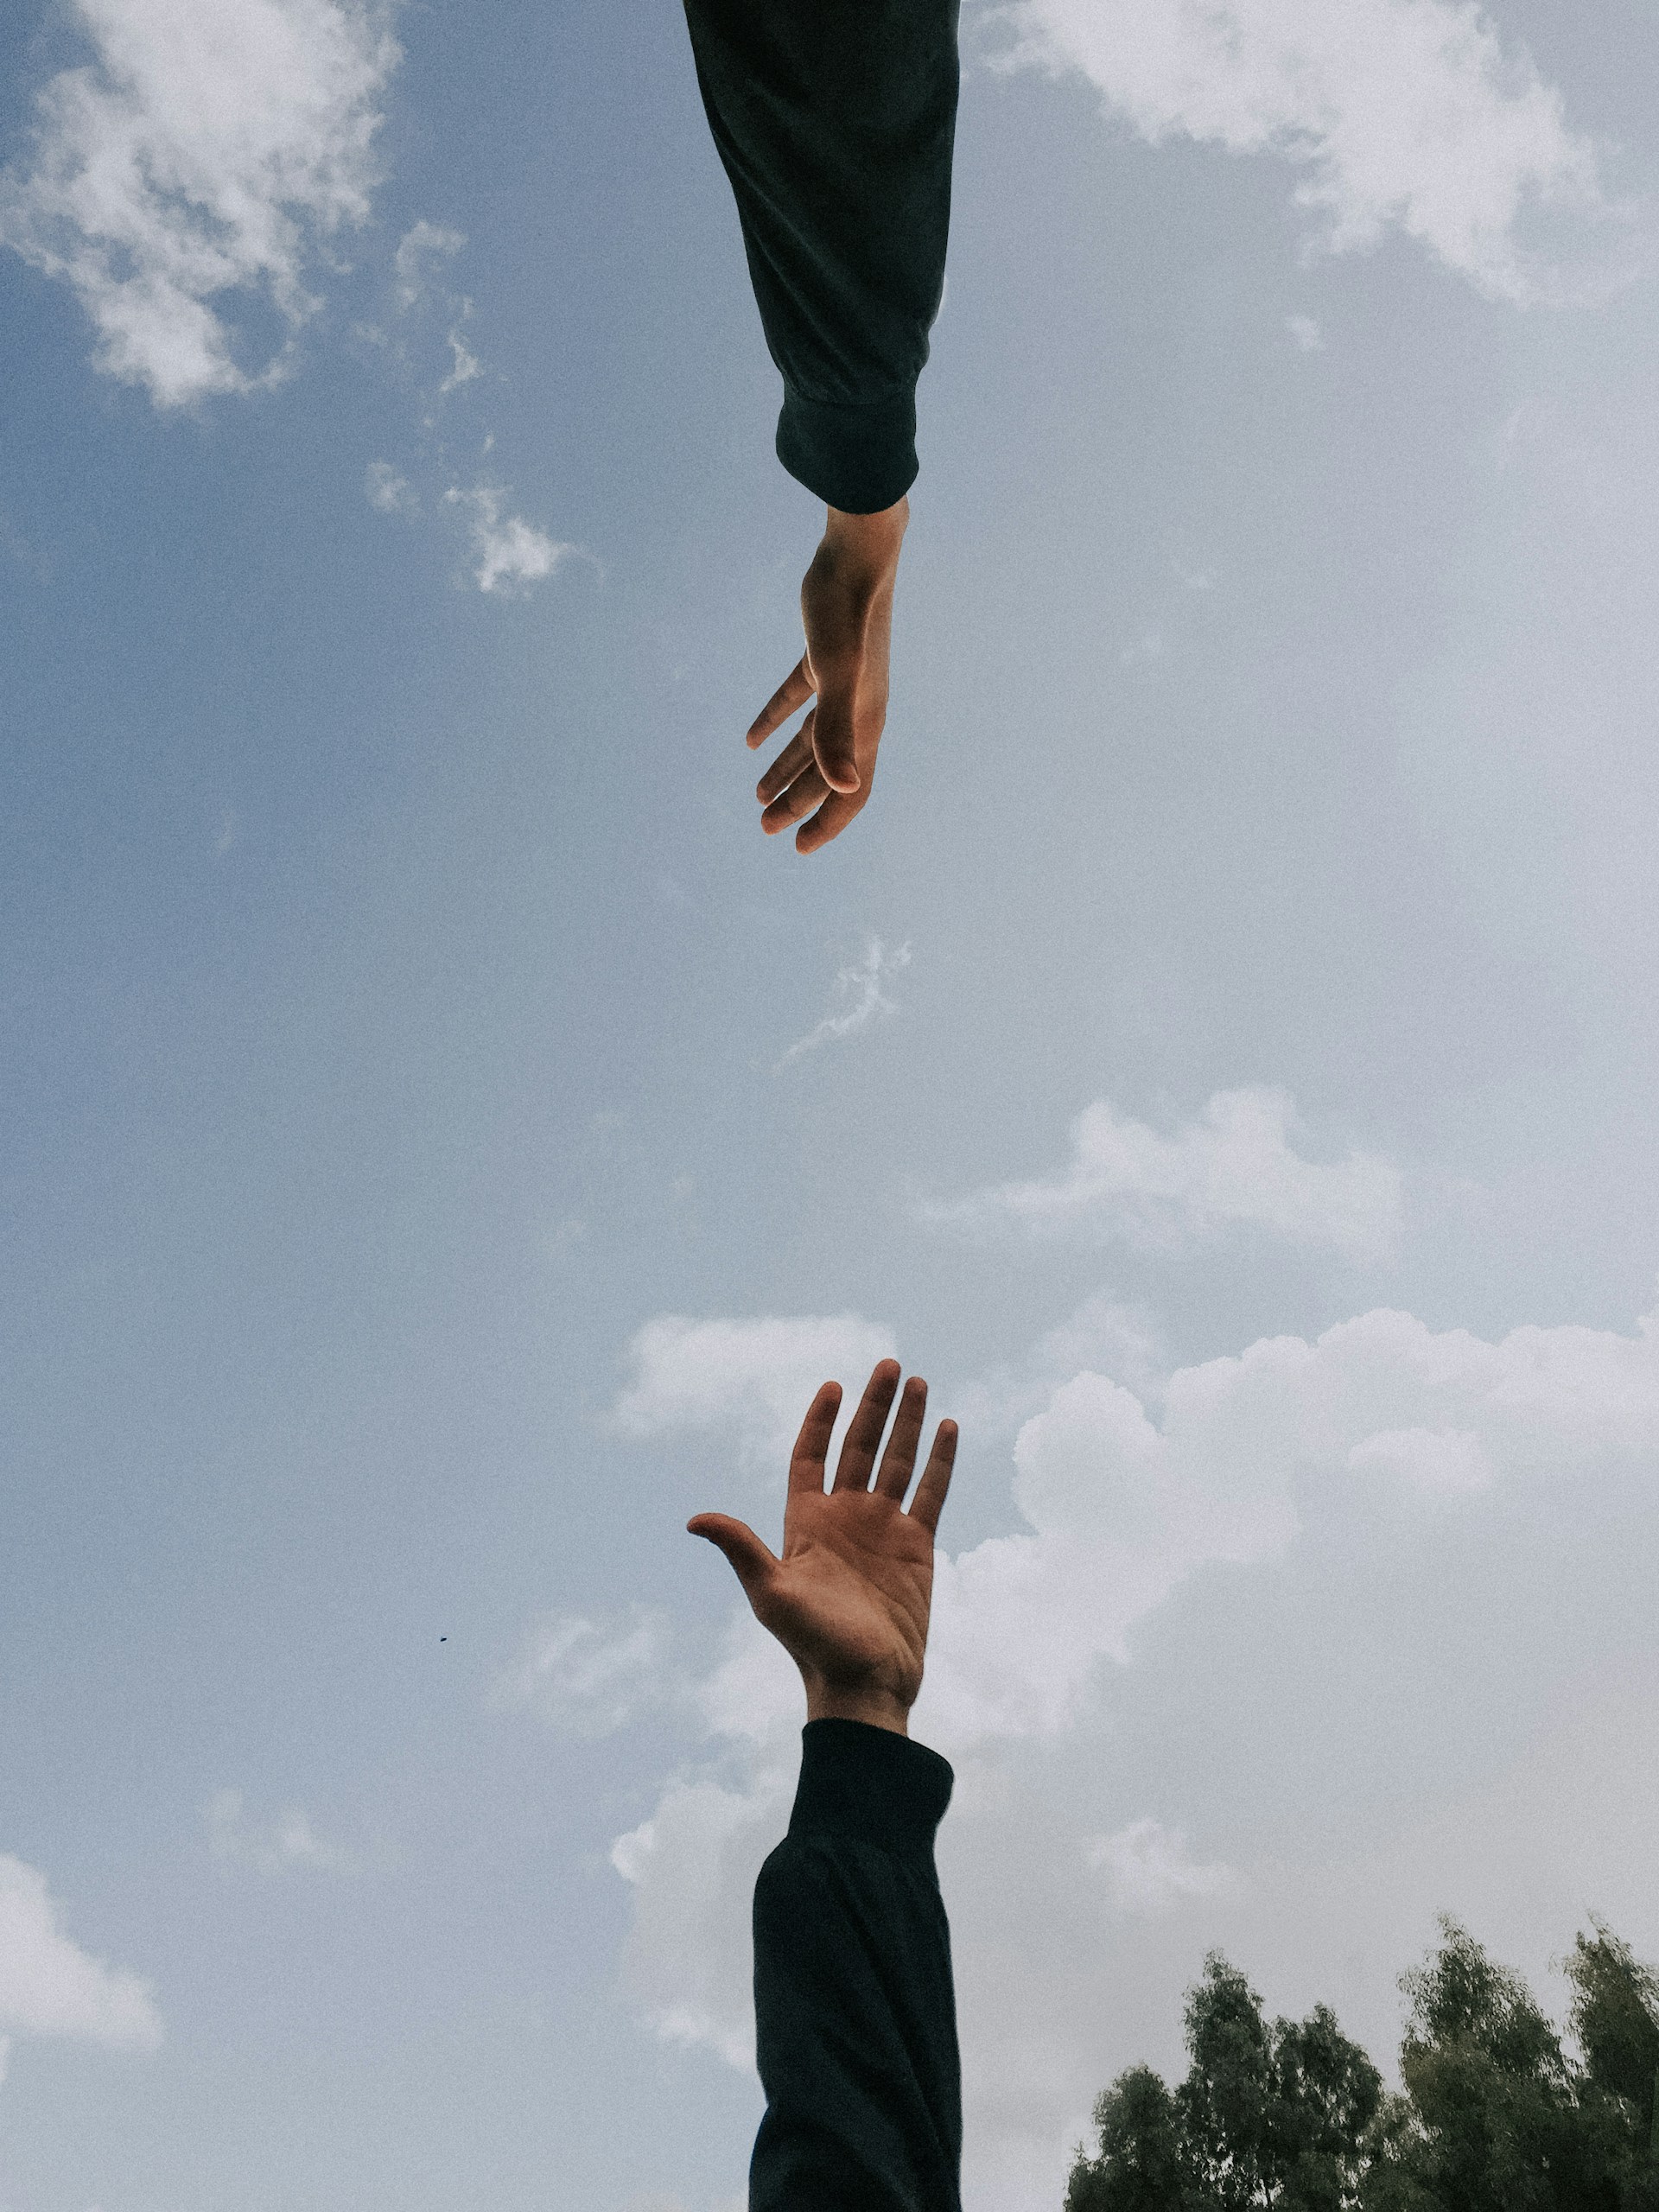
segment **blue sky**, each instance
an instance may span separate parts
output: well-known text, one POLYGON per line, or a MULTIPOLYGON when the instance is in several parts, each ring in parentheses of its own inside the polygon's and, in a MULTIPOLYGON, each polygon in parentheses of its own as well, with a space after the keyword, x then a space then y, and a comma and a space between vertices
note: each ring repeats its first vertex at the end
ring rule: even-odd
POLYGON ((694 1509, 777 1516, 777 1440, 816 1382, 895 1348, 965 1421, 923 1732, 959 1770, 942 1857, 962 1984, 972 2204, 1049 2205, 1093 2092, 1122 2063, 1175 2055, 1181 1988, 1218 1942, 1287 2010, 1325 1998, 1383 2054, 1399 2019, 1394 1982, 1447 1905, 1539 1980, 1592 1907, 1653 1955, 1659 1645, 1650 1618, 1659 1424, 1656 959, 1652 20, 1642 10, 1235 0, 1209 16, 1124 0, 1034 0, 1008 24, 969 10, 949 289, 929 372, 880 789, 851 833, 809 862, 759 836, 742 728, 799 651, 794 599, 817 518, 770 455, 776 392, 675 9, 363 12, 352 0, 84 0, 0 25, 0 636, 3 636, 3 1389, 0 1389, 0 2207, 6 2212, 726 2210, 739 2195, 758 2098, 744 2050, 744 1899, 786 1804, 795 1693, 741 1629, 720 1561, 681 1533, 694 1509))

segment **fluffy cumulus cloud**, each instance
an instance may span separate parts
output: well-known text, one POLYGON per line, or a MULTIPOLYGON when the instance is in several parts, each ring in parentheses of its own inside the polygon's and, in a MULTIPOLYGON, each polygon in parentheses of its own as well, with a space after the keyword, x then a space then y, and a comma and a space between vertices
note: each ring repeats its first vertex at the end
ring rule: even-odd
POLYGON ((745 1465, 774 1473, 781 1483, 795 1435, 814 1393, 827 1378, 840 1380, 855 1402, 872 1366, 895 1353, 892 1330, 848 1313, 841 1315, 695 1319, 677 1315, 658 1316, 639 1330, 629 1348, 630 1378, 613 1407, 608 1421, 619 1433, 645 1440, 689 1428, 734 1433, 745 1465))
POLYGON ((978 1230, 1014 1227, 1035 1234, 1088 1234, 1122 1237, 1140 1245, 1168 1245, 1241 1225, 1257 1227, 1296 1243, 1332 1247, 1359 1261, 1385 1254, 1399 1226, 1402 1181, 1398 1169, 1379 1156, 1355 1149, 1332 1163, 1311 1160, 1296 1149, 1297 1121, 1293 1101, 1281 1090, 1251 1086, 1213 1094, 1200 1116, 1167 1136, 1100 1099, 1086 1108, 1071 1126, 1071 1162, 1058 1177, 997 1185, 949 1205, 928 1205, 920 1210, 925 1220, 978 1230))
MULTIPOLYGON (((1645 1565, 1659 1539, 1659 1319, 1633 1331, 1524 1326, 1495 1341, 1376 1309, 1307 1338, 1281 1336, 1166 1375, 1145 1395, 1094 1369, 1060 1380, 1014 1440, 1007 1529, 938 1562, 933 1641, 916 1732, 953 1758, 959 1780, 940 1855, 955 1929, 968 2096, 969 2202, 1017 2209, 1052 2202, 1093 2093, 1123 2063, 1177 2059, 1179 1997, 1210 1942, 1226 1945, 1284 2010, 1328 1999, 1386 2058, 1395 2027, 1395 1974, 1425 1946, 1436 1907, 1450 1905, 1540 1974, 1589 1902, 1649 1948, 1659 1942, 1649 1878, 1659 1745, 1659 1649, 1645 1565)), ((797 1754, 799 1692, 778 1649, 737 1611, 721 1658, 685 1695, 695 1740, 644 1822, 615 1842, 613 1862, 634 1894, 626 1974, 642 2012, 666 2038, 749 2063, 747 1898, 756 1866, 785 1821, 797 1754)), ((773 1324, 671 1324, 639 1416, 652 1430, 753 1422, 756 1363, 731 1354, 773 1324)), ((1145 1360, 1147 1340, 1116 1332, 1131 1360, 1145 1360)))
POLYGON ((97 366, 118 379, 146 387, 157 406, 174 407, 268 383, 284 370, 288 345, 238 341, 238 308, 272 310, 291 332, 319 305, 311 285, 334 238, 367 218, 377 173, 373 149, 385 86, 399 53, 373 0, 72 0, 72 18, 91 50, 87 61, 56 74, 35 96, 30 158, 0 178, 0 237, 37 268, 72 287, 95 327, 97 366))
POLYGON ((1523 244, 1525 219, 1532 209, 1596 211, 1601 200, 1593 149, 1567 126, 1560 98, 1520 49, 1505 46, 1487 14, 1466 0, 1018 0, 1002 16, 1014 26, 1014 60, 1084 75, 1099 92, 1107 109, 1154 143, 1181 136, 1241 154, 1276 153, 1303 170, 1296 198, 1323 214, 1332 250, 1368 246, 1391 227, 1404 232, 1487 293, 1522 302, 1538 297, 1550 280, 1523 244))
POLYGON ((115 2049, 149 2051, 161 2041, 162 2024, 149 1987, 135 1975, 105 1964, 81 1948, 66 1932, 42 1874, 16 1857, 0 1855, 0 2071, 13 2037, 58 2037, 84 2041, 115 2049))

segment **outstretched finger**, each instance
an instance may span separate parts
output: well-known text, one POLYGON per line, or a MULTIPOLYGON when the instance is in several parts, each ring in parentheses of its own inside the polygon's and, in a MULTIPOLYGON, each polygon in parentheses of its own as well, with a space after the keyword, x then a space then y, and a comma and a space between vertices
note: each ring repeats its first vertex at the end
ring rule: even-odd
POLYGON ((831 791, 849 796, 860 790, 861 780, 855 760, 855 672, 849 668, 819 690, 812 736, 813 751, 819 772, 831 791))
POLYGON ((776 691, 751 725, 745 741, 752 750, 760 746, 813 696, 816 687, 805 654, 776 691))
POLYGON ((807 772, 810 771, 817 784, 810 737, 815 712, 810 709, 799 728, 792 734, 759 780, 756 788, 757 801, 767 807, 807 772))
POLYGON ((916 1453, 924 1426, 927 1398, 927 1385, 920 1376, 912 1376, 905 1383, 893 1427, 874 1487, 878 1493, 901 1503, 913 1471, 916 1453))
POLYGON ((709 1541, 723 1553, 753 1604, 779 1563, 775 1555, 746 1523, 721 1514, 699 1514, 687 1522, 688 1532, 709 1541))
POLYGON ((845 1436, 833 1484, 833 1491, 866 1491, 902 1370, 895 1359, 878 1362, 845 1436))
MULTIPOLYGON (((782 793, 766 805, 760 817, 761 829, 768 836, 775 836, 796 824, 827 803, 832 795, 828 794, 814 762, 809 764, 782 793)), ((837 798, 836 804, 847 804, 837 798)))
POLYGON ((910 1509, 910 1516, 918 1521, 932 1534, 936 1531, 950 1484, 958 1439, 957 1425, 948 1419, 940 1423, 931 1453, 910 1509))
MULTIPOLYGON (((798 830, 795 841, 798 852, 807 855, 835 839, 854 820, 865 805, 868 792, 861 791, 849 797, 833 791, 824 797, 823 804, 798 830)), ((777 827, 787 826, 780 822, 777 827)))
POLYGON ((790 1491, 814 1490, 822 1493, 828 1450, 842 1399, 842 1385, 831 1380, 820 1387, 804 1418, 791 1454, 788 1485, 790 1491))

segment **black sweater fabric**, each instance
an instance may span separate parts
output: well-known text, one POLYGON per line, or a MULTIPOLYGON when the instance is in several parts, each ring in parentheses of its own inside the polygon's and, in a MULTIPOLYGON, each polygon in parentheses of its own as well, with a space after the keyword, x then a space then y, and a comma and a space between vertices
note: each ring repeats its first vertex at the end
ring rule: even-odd
POLYGON ((949 1931, 933 1859, 933 1836, 951 1795, 952 1770, 938 1754, 893 1732, 850 1721, 827 1719, 806 1725, 799 1783, 787 1835, 763 1865, 753 1898, 754 1985, 759 2069, 767 2102, 751 2163, 749 2212, 960 2212, 961 2101, 949 1931))
POLYGON ((776 444, 783 466, 832 507, 874 513, 895 503, 915 479, 915 390, 943 290, 958 79, 957 0, 684 0, 702 92, 713 134, 736 196, 752 279, 770 351, 786 386, 776 444))

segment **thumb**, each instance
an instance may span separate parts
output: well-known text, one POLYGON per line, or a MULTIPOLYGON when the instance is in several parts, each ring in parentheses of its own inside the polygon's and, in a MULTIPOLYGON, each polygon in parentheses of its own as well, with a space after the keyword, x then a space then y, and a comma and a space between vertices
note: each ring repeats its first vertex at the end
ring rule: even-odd
POLYGON ((688 1532, 708 1541, 721 1550, 753 1604, 759 1591, 780 1561, 747 1525, 726 1515, 709 1513, 696 1516, 687 1523, 688 1532))

